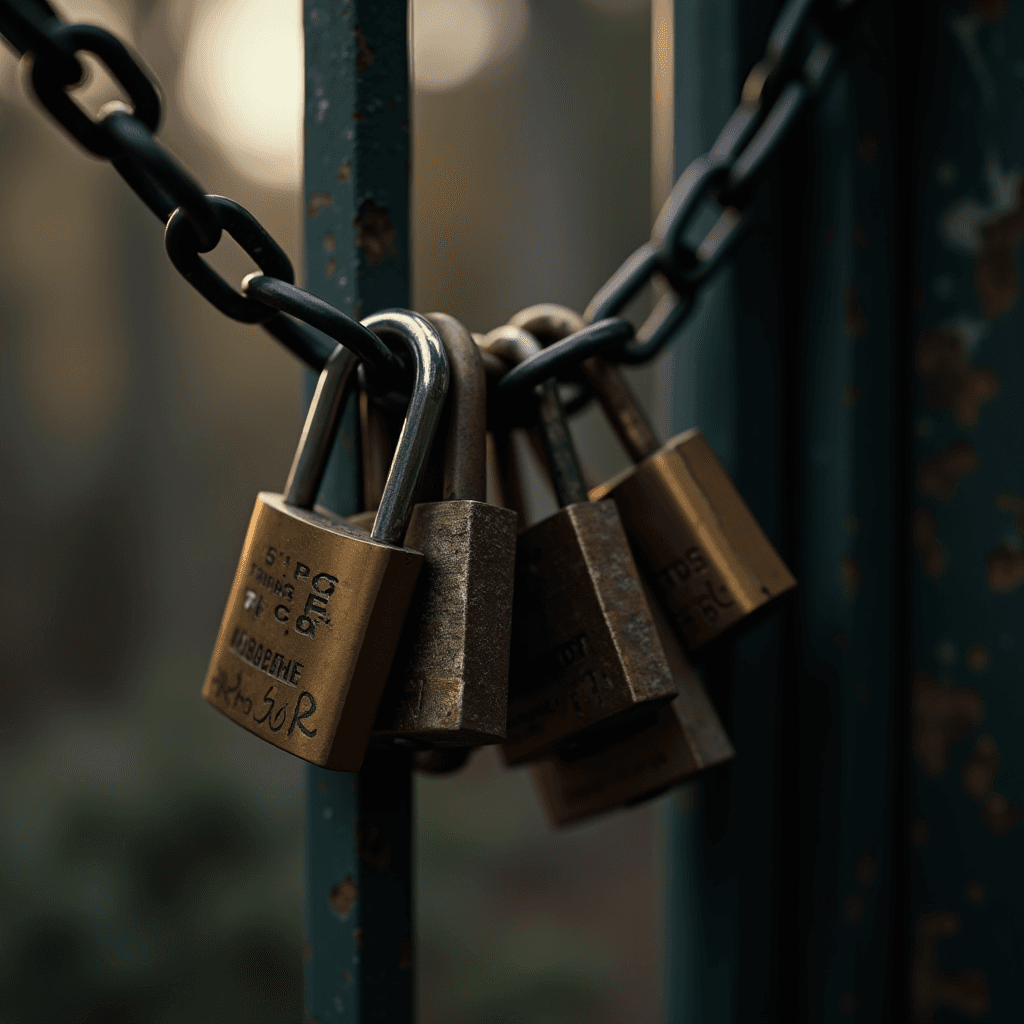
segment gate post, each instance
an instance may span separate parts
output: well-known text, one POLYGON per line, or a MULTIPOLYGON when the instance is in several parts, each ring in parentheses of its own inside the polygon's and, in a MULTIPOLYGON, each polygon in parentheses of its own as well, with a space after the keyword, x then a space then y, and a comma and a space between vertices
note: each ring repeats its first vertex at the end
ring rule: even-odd
MULTIPOLYGON (((409 181, 410 157, 407 7, 405 0, 304 0, 305 68, 304 143, 304 207, 306 288, 358 319, 384 307, 409 305, 409 181)), ((408 754, 370 750, 359 775, 306 767, 305 1011, 308 1022, 365 1021, 412 1022, 414 1015, 411 774, 408 754)), ((354 403, 349 403, 319 500, 342 515, 356 511, 360 495, 354 403)), ((307 376, 307 400, 316 380, 307 376)))

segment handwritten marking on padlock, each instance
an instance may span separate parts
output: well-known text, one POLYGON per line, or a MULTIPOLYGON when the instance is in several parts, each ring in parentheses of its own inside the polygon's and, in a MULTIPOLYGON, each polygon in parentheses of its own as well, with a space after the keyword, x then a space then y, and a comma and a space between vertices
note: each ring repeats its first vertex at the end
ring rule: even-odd
MULTIPOLYGON (((236 711, 240 709, 243 716, 249 716, 258 727, 265 725, 273 734, 280 732, 288 718, 289 701, 278 704, 279 698, 274 698, 275 685, 271 684, 262 698, 265 709, 262 715, 253 714, 253 701, 242 688, 243 682, 243 672, 235 672, 233 683, 229 682, 229 673, 221 667, 213 678, 213 697, 223 701, 226 707, 236 711)), ((309 728, 310 720, 317 710, 316 700, 309 691, 302 690, 296 700, 286 735, 291 738, 297 727, 302 736, 312 739, 317 735, 317 728, 309 728)))

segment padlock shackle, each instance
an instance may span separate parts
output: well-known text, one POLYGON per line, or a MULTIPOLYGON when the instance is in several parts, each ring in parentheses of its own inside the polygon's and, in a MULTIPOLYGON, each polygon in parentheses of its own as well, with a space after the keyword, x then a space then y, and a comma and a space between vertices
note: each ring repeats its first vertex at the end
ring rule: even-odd
POLYGON ((420 315, 391 308, 362 319, 362 324, 384 340, 396 340, 410 352, 415 372, 415 378, 406 416, 371 532, 371 538, 401 547, 412 511, 415 494, 427 460, 446 396, 449 378, 448 363, 440 335, 430 322, 420 315))
POLYGON ((446 442, 443 475, 442 500, 486 501, 486 377, 481 351, 467 330, 459 321, 444 313, 430 313, 425 316, 439 332, 447 357, 450 379, 450 415, 446 442))
MULTIPOLYGON (((632 460, 637 463, 659 450, 661 443, 653 427, 643 411, 633 391, 619 367, 609 363, 596 355, 582 361, 581 367, 598 398, 616 434, 632 460)), ((556 304, 546 303, 527 307, 511 318, 510 323, 550 341, 557 341, 584 328, 587 324, 582 317, 567 307, 556 304)))
MULTIPOLYGON (((553 488, 560 507, 589 501, 575 448, 565 420, 554 379, 550 379, 532 388, 537 400, 539 425, 553 488)), ((542 349, 539 342, 528 330, 512 325, 507 325, 491 331, 485 336, 483 347, 497 355, 511 365, 516 365, 542 349)))
POLYGON ((351 351, 339 344, 329 357, 319 377, 285 486, 284 499, 286 504, 311 510, 318 494, 343 407, 345 395, 358 359, 351 351))

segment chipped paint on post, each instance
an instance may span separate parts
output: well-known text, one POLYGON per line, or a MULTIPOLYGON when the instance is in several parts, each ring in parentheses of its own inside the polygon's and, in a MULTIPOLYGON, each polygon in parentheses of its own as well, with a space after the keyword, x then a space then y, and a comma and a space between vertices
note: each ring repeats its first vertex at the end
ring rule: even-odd
MULTIPOLYGON (((306 72, 304 200, 306 287, 355 317, 409 302, 409 92, 405 0, 305 0, 304 11, 306 72)), ((400 1024, 413 1019, 414 991, 411 892, 411 792, 408 757, 370 751, 359 775, 308 768, 306 789, 306 1021, 321 1024, 383 1020, 400 1024)), ((356 417, 351 402, 331 457, 320 501, 341 514, 357 511, 356 417)), ((307 380, 307 400, 316 381, 311 373, 307 380)))

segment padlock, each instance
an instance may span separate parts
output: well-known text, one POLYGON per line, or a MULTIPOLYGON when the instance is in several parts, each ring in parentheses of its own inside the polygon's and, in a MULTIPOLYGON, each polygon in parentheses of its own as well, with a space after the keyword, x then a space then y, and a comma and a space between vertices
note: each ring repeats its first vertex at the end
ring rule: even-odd
MULTIPOLYGON (((768 540, 700 430, 690 429, 661 446, 620 369, 594 356, 581 365, 628 454, 637 464, 589 492, 592 500, 611 498, 616 504, 640 565, 684 640, 694 649, 700 646, 797 585, 795 579, 768 540)), ((557 338, 585 326, 581 317, 560 306, 536 306, 523 310, 512 319, 513 324, 557 338)))
POLYGON ((244 728, 299 757, 327 768, 358 771, 423 558, 421 553, 401 546, 412 507, 413 495, 444 403, 448 374, 442 343, 433 326, 415 314, 389 310, 364 319, 363 324, 382 337, 396 338, 408 348, 416 373, 406 421, 371 534, 361 533, 332 512, 313 506, 342 407, 343 393, 355 359, 339 346, 321 374, 284 494, 259 494, 203 690, 205 699, 244 728))
MULTIPOLYGON (((542 440, 560 511, 523 531, 518 537, 509 688, 508 735, 502 750, 507 764, 517 764, 546 754, 573 735, 667 703, 677 692, 614 503, 588 503, 572 443, 561 410, 553 380, 536 388, 542 440)), ((517 363, 540 348, 533 336, 512 326, 489 332, 486 346, 510 363, 517 363)))
POLYGON ((486 386, 481 355, 467 330, 449 315, 428 314, 445 347, 450 373, 450 410, 441 484, 441 501, 421 502, 414 507, 406 536, 406 545, 424 553, 425 560, 374 727, 374 736, 433 746, 474 746, 501 742, 505 736, 516 533, 515 512, 486 502, 486 386))
POLYGON ((583 821, 615 808, 632 806, 652 798, 705 770, 733 759, 734 749, 698 676, 682 650, 665 615, 645 586, 651 610, 680 695, 670 704, 615 728, 590 733, 562 746, 552 754, 530 763, 531 774, 551 825, 562 826, 583 821))

